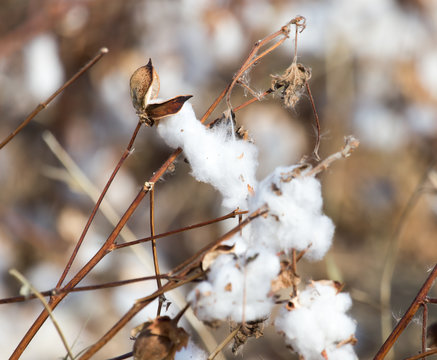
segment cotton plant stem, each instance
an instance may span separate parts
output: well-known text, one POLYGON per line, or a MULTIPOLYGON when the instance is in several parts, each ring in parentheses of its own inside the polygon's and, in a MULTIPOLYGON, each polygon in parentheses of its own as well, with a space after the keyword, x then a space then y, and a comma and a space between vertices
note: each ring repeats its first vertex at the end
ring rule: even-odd
POLYGON ((309 84, 306 80, 305 82, 305 86, 309 97, 313 112, 316 126, 316 140, 315 145, 313 150, 313 154, 315 157, 318 162, 320 160, 319 153, 320 141, 321 135, 321 130, 320 123, 317 111, 315 104, 309 84))
POLYGON ((44 307, 47 311, 65 348, 67 352, 68 356, 71 360, 74 360, 74 355, 73 357, 72 351, 63 333, 48 304, 43 295, 36 290, 24 276, 15 269, 10 269, 9 273, 16 278, 36 296, 40 301, 44 307))
POLYGON ((33 118, 40 112, 44 109, 63 91, 74 82, 91 67, 103 57, 108 52, 108 48, 101 48, 96 56, 92 59, 76 73, 66 82, 50 96, 43 102, 37 105, 36 107, 19 126, 4 139, 0 144, 0 150, 11 141, 24 127, 28 125, 33 118))
MULTIPOLYGON (((139 203, 148 191, 143 188, 138 194, 134 201, 125 213, 113 231, 99 251, 92 258, 73 278, 64 288, 71 289, 75 287, 110 250, 114 243, 116 238, 119 234, 130 217, 137 208, 139 203)), ((31 326, 12 354, 11 359, 18 359, 49 315, 45 309, 31 326)), ((163 164, 159 170, 149 179, 149 182, 156 182, 165 172, 174 161, 182 152, 182 148, 177 148, 163 164)), ((230 85, 228 85, 209 108, 200 121, 204 123, 230 89, 230 85)), ((49 302, 50 309, 54 309, 65 297, 67 293, 52 296, 49 302)), ((294 22, 294 19, 279 31, 262 40, 267 43, 282 33, 288 33, 288 26, 294 22)), ((266 51, 259 56, 256 61, 261 57, 266 55, 268 51, 272 51, 281 43, 277 43, 270 48, 271 50, 266 51)), ((249 55, 248 59, 252 59, 255 52, 249 55)), ((254 62, 254 60, 251 64, 246 61, 250 67, 254 62)), ((248 66, 241 73, 247 70, 248 66)), ((246 222, 243 221, 242 225, 246 222)))
POLYGON ((359 140, 352 136, 345 136, 345 144, 343 148, 339 151, 329 156, 312 169, 305 173, 305 176, 313 176, 325 170, 334 162, 342 158, 346 158, 350 156, 353 151, 359 146, 359 140))
MULTIPOLYGON (((128 144, 117 165, 113 171, 103 190, 98 198, 78 241, 56 286, 58 288, 61 286, 66 277, 79 250, 100 206, 112 182, 126 159, 130 154, 141 125, 139 121, 128 144)), ((56 149, 57 153, 61 154, 62 158, 69 164, 70 168, 74 168, 78 174, 79 168, 72 160, 60 145, 50 133, 46 133, 43 135, 46 142, 52 149, 56 149)), ((85 181, 85 176, 82 176, 80 180, 85 181)))
POLYGON ((131 319, 146 306, 155 299, 165 293, 192 281, 197 278, 203 275, 202 271, 195 271, 200 265, 199 259, 209 250, 215 246, 228 239, 240 231, 240 229, 248 224, 256 218, 266 213, 267 209, 263 207, 255 211, 246 218, 243 222, 215 241, 209 244, 200 250, 188 260, 175 267, 169 274, 177 274, 180 276, 185 276, 184 279, 176 282, 170 281, 152 294, 143 298, 137 300, 136 302, 126 314, 104 335, 81 356, 79 360, 84 360, 88 359, 104 346, 107 342, 121 330, 127 323, 131 319))
POLYGON ((131 246, 150 241, 155 240, 179 233, 198 228, 202 227, 228 219, 233 218, 238 215, 239 217, 243 214, 247 213, 247 211, 239 211, 235 210, 228 214, 221 217, 203 222, 185 227, 178 229, 155 235, 156 236, 144 238, 129 242, 117 244, 115 244, 111 247, 111 251, 131 246))
POLYGON ((437 264, 436 264, 425 282, 419 291, 414 300, 404 315, 401 319, 397 324, 387 339, 379 350, 373 360, 381 360, 386 358, 386 356, 396 341, 403 331, 411 321, 418 310, 423 304, 427 302, 427 295, 431 287, 435 281, 437 277, 437 264))
POLYGON ((432 355, 437 354, 437 348, 435 349, 429 350, 420 354, 410 357, 403 359, 406 360, 415 360, 424 359, 428 356, 432 355))
MULTIPOLYGON (((94 186, 81 171, 66 152, 55 151, 54 154, 62 154, 67 156, 61 156, 60 159, 69 172, 81 186, 91 198, 96 198, 99 190, 91 191, 94 186)), ((197 332, 208 350, 214 349, 217 344, 209 329, 201 322, 196 317, 190 309, 185 315, 187 320, 197 332)), ((35 334, 47 318, 47 314, 43 311, 32 326, 28 331, 14 352, 11 359, 17 359, 27 346, 35 334)), ((147 271, 153 271, 151 258, 142 248, 133 248, 136 253, 147 267, 147 271)), ((165 170, 180 153, 182 149, 177 149, 170 156, 154 177, 155 181, 165 172, 165 170)), ((119 218, 108 202, 104 200, 101 208, 106 216, 115 221, 113 226, 117 225, 116 219, 119 218)), ((178 307, 182 308, 186 303, 184 296, 178 290, 174 290, 170 297, 178 307)), ((62 298, 54 298, 49 301, 49 304, 53 310, 59 303, 73 288, 71 287, 66 290, 63 289, 62 298)), ((125 241, 136 238, 126 226, 120 233, 125 241)), ((220 218, 216 221, 205 222, 201 224, 189 227, 188 228, 194 228, 207 225, 211 223, 224 220, 225 217, 229 219, 230 215, 220 218)), ((163 237, 176 232, 169 232, 161 236, 155 238, 163 237)), ((48 142, 53 146, 58 142, 48 142)))
MULTIPOLYGON (((400 235, 407 218, 420 198, 422 193, 422 189, 428 178, 429 174, 435 165, 434 161, 424 173, 418 183, 410 197, 399 219, 389 242, 383 264, 384 264, 381 277, 380 289, 381 317, 381 331, 382 341, 384 341, 389 335, 392 330, 392 323, 391 308, 390 304, 391 300, 391 283, 393 276, 397 257, 400 243, 400 235)), ((388 359, 394 358, 394 354, 392 351, 389 355, 388 359)))
POLYGON ((427 304, 425 301, 422 305, 422 332, 421 345, 422 347, 421 350, 423 354, 426 350, 427 330, 427 329, 428 309, 427 304))
MULTIPOLYGON (((159 277, 160 274, 158 257, 156 245, 156 239, 154 238, 155 234, 155 223, 154 200, 154 183, 147 183, 150 187, 149 195, 150 199, 150 226, 152 241, 151 239, 154 268, 156 277, 157 287, 159 290, 162 286, 161 280, 159 277)), ((157 311, 157 315, 158 317, 161 313, 163 302, 162 296, 160 296, 157 311)))
MULTIPOLYGON (((143 187, 120 220, 104 244, 100 249, 89 261, 70 281, 65 287, 67 289, 74 288, 97 264, 108 252, 108 250, 120 233, 120 232, 148 191, 143 187)), ((28 330, 25 335, 16 348, 11 356, 10 360, 14 360, 19 358, 39 329, 48 317, 48 313, 45 308, 39 316, 28 330)), ((159 169, 154 174, 149 181, 156 182, 165 172, 181 152, 183 150, 179 148, 174 151, 159 169)), ((52 296, 48 304, 52 310, 66 297, 67 293, 52 296)))
POLYGON ((242 325, 239 325, 226 337, 212 353, 208 356, 207 360, 212 360, 216 358, 217 356, 230 341, 231 341, 241 328, 242 325))

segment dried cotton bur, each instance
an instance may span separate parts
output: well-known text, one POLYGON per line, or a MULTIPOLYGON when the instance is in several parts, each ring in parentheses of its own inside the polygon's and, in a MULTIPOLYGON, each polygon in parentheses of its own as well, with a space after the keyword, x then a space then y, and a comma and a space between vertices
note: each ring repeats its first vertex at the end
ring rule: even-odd
POLYGON ((280 75, 272 75, 273 80, 272 83, 272 89, 275 90, 281 88, 281 97, 284 102, 285 106, 290 108, 294 108, 298 102, 305 91, 305 86, 307 82, 311 77, 311 69, 301 64, 296 62, 296 56, 291 65, 285 70, 284 74, 280 75))
POLYGON ((294 108, 304 93, 306 85, 312 74, 310 68, 303 65, 304 64, 297 63, 297 41, 298 33, 302 32, 306 27, 306 19, 300 15, 295 18, 288 24, 294 24, 296 29, 295 34, 295 46, 294 51, 295 55, 291 64, 282 75, 270 75, 273 78, 271 88, 274 92, 275 91, 281 88, 281 97, 286 107, 294 108))
POLYGON ((136 337, 133 349, 133 354, 134 360, 174 360, 176 352, 187 346, 189 338, 189 336, 183 328, 177 327, 177 323, 187 308, 186 306, 173 320, 167 316, 159 316, 152 321, 146 322, 133 330, 132 335, 136 337))
POLYGON ((130 93, 133 105, 138 115, 141 122, 148 126, 152 126, 161 119, 167 116, 173 115, 179 112, 183 105, 193 95, 183 96, 178 96, 167 101, 163 102, 156 102, 160 87, 159 77, 152 64, 151 58, 150 58, 148 64, 137 69, 130 78, 130 93))

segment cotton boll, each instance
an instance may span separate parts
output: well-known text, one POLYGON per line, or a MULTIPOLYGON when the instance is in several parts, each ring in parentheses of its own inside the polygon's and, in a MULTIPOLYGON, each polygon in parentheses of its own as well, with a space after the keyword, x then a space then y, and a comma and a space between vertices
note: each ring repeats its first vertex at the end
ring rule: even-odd
POLYGON ((223 205, 228 208, 245 208, 247 204, 246 200, 250 191, 257 186, 255 175, 257 164, 257 150, 254 145, 244 140, 236 139, 229 135, 230 129, 223 125, 217 126, 212 129, 208 129, 197 120, 191 105, 187 101, 182 108, 180 112, 168 118, 161 120, 158 127, 158 132, 171 148, 182 147, 187 158, 192 168, 192 174, 199 181, 210 183, 224 196, 223 205))
POLYGON ((327 355, 329 360, 358 360, 358 359, 357 355, 356 355, 352 345, 348 344, 345 345, 338 348, 335 346, 331 347, 333 348, 327 350, 327 355))
POLYGON ((268 316, 273 305, 273 301, 269 295, 271 287, 271 282, 277 275, 280 269, 279 260, 276 255, 263 248, 250 250, 238 257, 233 254, 220 255, 211 266, 207 281, 200 283, 188 296, 188 301, 191 301, 196 314, 200 319, 209 321, 231 319, 237 322, 248 321, 258 320, 268 316))
POLYGON ((328 359, 357 359, 351 344, 347 344, 337 348, 337 344, 350 338, 354 333, 356 329, 356 323, 345 313, 351 307, 351 300, 349 295, 344 293, 338 293, 338 289, 333 282, 321 281, 312 283, 293 300, 294 307, 291 309, 285 307, 281 309, 278 317, 275 321, 276 329, 284 334, 286 343, 306 359, 312 359, 323 360, 321 353, 324 349, 328 354, 328 359))
POLYGON ((252 241, 270 247, 276 251, 287 251, 291 249, 304 250, 309 247, 309 251, 304 256, 311 260, 318 260, 322 258, 331 245, 334 232, 334 226, 331 220, 322 213, 322 205, 321 186, 319 181, 313 177, 302 175, 298 177, 291 176, 292 172, 298 170, 298 166, 280 167, 259 184, 254 198, 250 199, 249 209, 252 211, 267 203, 270 212, 266 218, 257 218, 252 225, 252 241))
POLYGON ((324 334, 320 328, 318 327, 311 310, 306 308, 299 308, 290 312, 282 307, 275 321, 275 327, 279 332, 283 332, 286 337, 286 343, 292 346, 294 350, 305 357, 305 360, 310 360, 314 359, 321 360, 321 355, 320 355, 324 348, 324 334))

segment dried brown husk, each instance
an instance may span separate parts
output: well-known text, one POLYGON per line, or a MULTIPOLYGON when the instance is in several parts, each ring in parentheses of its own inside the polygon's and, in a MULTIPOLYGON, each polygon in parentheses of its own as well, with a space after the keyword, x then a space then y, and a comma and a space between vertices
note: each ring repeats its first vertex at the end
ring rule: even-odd
POLYGON ((293 61, 291 65, 285 70, 284 74, 272 76, 272 89, 276 90, 281 88, 281 97, 283 101, 285 106, 290 108, 294 108, 302 96, 305 90, 305 85, 307 81, 311 78, 311 69, 295 61, 293 61))
POLYGON ((187 346, 188 342, 189 336, 183 328, 177 327, 177 324, 174 320, 167 316, 160 316, 149 322, 144 323, 139 330, 139 334, 134 342, 133 353, 134 360, 173 360, 175 356, 176 352, 187 346))

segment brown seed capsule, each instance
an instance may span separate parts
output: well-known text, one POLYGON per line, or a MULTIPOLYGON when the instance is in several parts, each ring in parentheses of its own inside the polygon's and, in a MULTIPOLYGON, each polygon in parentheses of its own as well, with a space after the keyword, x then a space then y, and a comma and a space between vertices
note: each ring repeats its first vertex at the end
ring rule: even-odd
POLYGON ((151 60, 150 58, 148 64, 137 69, 133 74, 130 79, 130 92, 132 100, 133 105, 137 112, 143 112, 147 106, 150 100, 156 98, 159 92, 160 83, 159 78, 152 64, 151 60))
POLYGON ((159 78, 152 64, 151 59, 150 58, 148 64, 137 69, 130 78, 130 91, 132 102, 140 121, 147 126, 152 126, 161 119, 167 116, 173 115, 179 112, 185 102, 192 97, 191 95, 185 96, 178 96, 164 102, 150 104, 150 101, 158 96, 160 85, 159 78))
POLYGON ((173 360, 176 352, 187 346, 189 336, 183 328, 177 327, 177 319, 171 319, 166 316, 156 318, 152 321, 143 324, 142 328, 134 343, 133 352, 134 360, 173 360))

